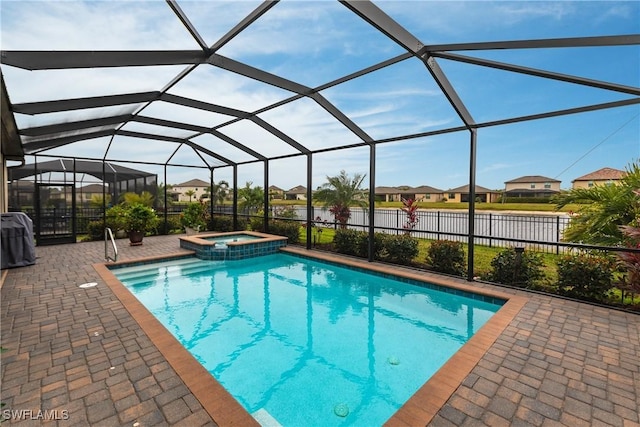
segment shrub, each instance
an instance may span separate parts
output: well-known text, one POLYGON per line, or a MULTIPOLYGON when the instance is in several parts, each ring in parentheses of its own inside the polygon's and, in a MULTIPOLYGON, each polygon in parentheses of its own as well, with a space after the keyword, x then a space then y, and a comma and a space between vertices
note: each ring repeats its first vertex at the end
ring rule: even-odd
POLYGON ((139 203, 135 203, 126 208, 126 212, 124 226, 125 231, 130 232, 151 232, 155 230, 159 223, 159 219, 156 215, 155 211, 150 207, 139 203))
POLYGON ((102 220, 97 221, 92 221, 88 222, 87 227, 88 240, 96 241, 97 240, 104 240, 104 224, 102 220))
POLYGON ((401 235, 386 235, 382 241, 383 248, 380 254, 381 259, 388 262, 409 265, 413 259, 418 255, 419 251, 418 244, 418 240, 406 234, 401 235))
POLYGON ((107 227, 111 228, 114 234, 119 230, 124 230, 126 225, 127 208, 121 205, 115 205, 106 210, 106 221, 107 227))
POLYGON ((544 277, 544 272, 542 271, 543 261, 540 255, 530 251, 525 251, 518 254, 514 248, 507 248, 499 253, 491 262, 492 269, 489 275, 488 279, 493 282, 527 288, 531 288, 536 286, 536 282, 544 277))
POLYGON ((295 221, 277 220, 273 220, 269 222, 269 233, 277 235, 284 236, 288 238, 288 244, 294 244, 299 243, 300 237, 300 225, 295 221))
POLYGON ((358 254, 358 240, 359 238, 358 233, 363 233, 356 230, 346 229, 336 229, 334 237, 334 242, 337 252, 345 254, 354 255, 358 254))
MULTIPOLYGON (((233 217, 225 215, 216 215, 209 219, 208 228, 209 230, 216 231, 224 232, 235 231, 233 227, 233 217)), ((237 222, 238 224, 238 230, 245 230, 247 227, 247 221, 242 218, 238 218, 237 222)), ((261 231, 259 230, 253 230, 256 231, 261 231)))
POLYGON ((614 285, 613 273, 615 266, 614 260, 608 257, 584 254, 568 255, 562 256, 557 262, 558 284, 558 293, 565 296, 596 301, 601 301, 607 298, 610 291, 614 285))
POLYGON ((207 224, 206 219, 206 205, 201 202, 193 202, 188 205, 183 211, 180 217, 181 224, 183 227, 187 227, 195 229, 199 231, 204 228, 207 224))
POLYGON ((181 223, 181 219, 179 215, 168 215, 167 220, 167 224, 165 228, 164 219, 164 214, 160 214, 159 219, 159 232, 162 234, 169 234, 177 232, 181 233, 184 231, 181 223))
MULTIPOLYGON (((349 229, 342 229, 338 228, 334 236, 334 242, 337 252, 360 257, 368 257, 369 234, 367 232, 349 229)), ((374 250, 373 259, 380 259, 380 254, 383 249, 386 235, 379 233, 374 233, 374 250)))
POLYGON ((466 271, 465 262, 465 255, 462 243, 448 240, 439 240, 431 243, 429 247, 426 261, 430 265, 432 270, 442 273, 460 276, 464 275, 466 271))
POLYGON ((264 232, 264 218, 260 216, 251 216, 249 220, 249 225, 251 230, 259 232, 264 232))
POLYGON ((88 223, 92 220, 91 217, 83 216, 77 216, 76 219, 76 223, 77 231, 79 234, 86 233, 88 228, 88 223))

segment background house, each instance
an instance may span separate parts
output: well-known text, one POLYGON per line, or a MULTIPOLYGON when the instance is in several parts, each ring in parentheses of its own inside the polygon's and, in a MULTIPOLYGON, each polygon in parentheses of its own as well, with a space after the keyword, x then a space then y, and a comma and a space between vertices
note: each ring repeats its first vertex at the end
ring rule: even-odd
POLYGON ((424 185, 417 187, 406 186, 392 187, 379 186, 375 190, 375 196, 377 201, 384 201, 386 202, 399 201, 403 198, 416 200, 420 202, 435 202, 442 201, 444 195, 443 191, 429 186, 424 185))
MULTIPOLYGON (((447 190, 444 195, 448 202, 469 202, 470 185, 465 185, 463 186, 447 190)), ((497 201, 501 193, 481 186, 475 186, 475 191, 476 201, 487 203, 493 203, 497 201)))
POLYGON ((505 197, 521 198, 526 197, 539 198, 548 198, 560 192, 561 181, 555 179, 537 175, 531 176, 524 176, 505 182, 505 197))
POLYGON ((444 194, 443 190, 432 187, 425 185, 413 188, 413 199, 422 202, 440 202, 444 198, 444 194))
POLYGON ((305 186, 299 185, 292 188, 285 192, 285 200, 306 200, 307 189, 305 186))
POLYGON ((268 187, 268 192, 270 199, 284 199, 284 197, 285 191, 282 189, 274 185, 272 185, 268 187))
POLYGON ((76 188, 76 200, 79 204, 84 206, 89 205, 92 199, 96 196, 96 200, 102 200, 103 196, 103 192, 107 194, 107 198, 111 197, 109 191, 104 191, 104 188, 103 184, 90 184, 85 186, 76 188))
POLYGON ((382 201, 387 202, 396 201, 400 201, 401 191, 396 187, 379 186, 375 188, 375 197, 376 201, 382 201))
POLYGON ((596 185, 610 185, 618 183, 626 173, 625 171, 606 167, 577 178, 572 181, 572 188, 590 188, 596 185))
POLYGON ((178 201, 181 202, 197 201, 206 194, 208 194, 208 189, 210 184, 202 180, 198 179, 193 179, 179 184, 173 185, 172 190, 178 194, 178 201), (185 193, 193 191, 193 195, 191 197, 185 193))

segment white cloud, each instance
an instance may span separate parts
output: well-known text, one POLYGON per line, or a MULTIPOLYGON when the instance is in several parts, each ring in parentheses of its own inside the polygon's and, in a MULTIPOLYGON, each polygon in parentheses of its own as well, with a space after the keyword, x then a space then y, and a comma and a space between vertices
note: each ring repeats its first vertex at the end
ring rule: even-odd
MULTIPOLYGON (((318 85, 397 55, 402 50, 338 2, 289 2, 281 2, 222 49, 222 54, 310 86, 318 85)), ((426 43, 541 38, 638 32, 638 2, 525 2, 383 1, 375 3, 426 43)), ((198 49, 198 45, 163 1, 128 2, 2 1, 2 50, 198 49)), ((460 122, 420 61, 411 59, 324 91, 323 95, 374 138, 384 138, 432 130, 460 122)), ((584 150, 584 140, 598 131, 608 134, 628 117, 616 121, 613 114, 599 112, 582 119, 539 121, 528 126, 506 126, 498 139, 479 137, 478 170, 485 186, 501 185, 526 158, 531 174, 562 168, 584 150)), ((23 71, 2 65, 12 103, 159 90, 185 67, 104 69, 40 72, 23 71)), ((450 144, 451 139, 383 144, 379 149, 377 184, 425 184, 447 189, 465 183, 468 167, 468 135, 463 135, 461 144, 450 144)), ((252 112, 291 95, 287 92, 204 64, 173 88, 171 93, 252 112)), ((329 147, 359 140, 312 100, 304 99, 261 115, 267 121, 310 148, 329 147)), ((209 44, 214 42, 261 2, 179 1, 180 5, 209 44)), ((638 66, 637 55, 619 55, 613 67, 609 61, 591 61, 592 50, 581 49, 576 56, 564 54, 557 64, 578 69, 588 76, 598 70, 597 79, 616 81, 616 75, 633 75, 638 66)), ((539 93, 536 85, 513 85, 515 102, 498 95, 490 98, 480 91, 459 91, 472 112, 490 117, 514 112, 514 105, 531 103, 530 93, 539 93)), ((341 171, 368 173, 368 148, 325 153, 314 158, 313 186, 323 184, 325 176, 341 171)), ((220 130, 248 146, 269 155, 296 153, 291 147, 247 121, 220 130)), ((232 117, 154 101, 142 114, 213 127, 232 117)), ((16 118, 22 127, 131 112, 137 105, 16 118)), ((276 161, 271 169, 271 182, 284 188, 306 183, 306 161, 305 157, 276 161)), ((121 154, 135 161, 165 156, 176 144, 135 140, 125 140, 121 154)), ((552 110, 570 95, 585 102, 591 99, 586 91, 568 90, 558 83, 547 95, 543 109, 552 110)), ((456 90, 484 83, 469 65, 449 74, 456 90)), ((233 159, 247 160, 247 156, 211 138, 202 138, 202 145, 233 159)), ((102 155, 99 145, 87 141, 57 151, 90 157, 91 152, 102 155)), ((240 181, 262 182, 262 164, 241 166, 240 181)), ((209 172, 185 167, 171 174, 183 176, 183 181, 209 172)), ((610 149, 608 162, 624 163, 629 155, 610 149)), ((194 161, 188 150, 181 149, 175 159, 194 161)), ((631 149, 637 151, 637 132, 627 139, 635 142, 631 149)), ((589 165, 605 167, 601 156, 589 165)), ((534 56, 540 53, 529 50, 520 54, 534 56)), ((228 178, 230 167, 219 171, 228 178)), ((507 88, 506 78, 497 84, 507 88)))
POLYGON ((166 49, 195 49, 197 45, 175 16, 166 3, 154 1, 136 2, 106 1, 22 1, 18 2, 4 1, 2 5, 2 41, 3 49, 18 50, 53 50, 166 49))

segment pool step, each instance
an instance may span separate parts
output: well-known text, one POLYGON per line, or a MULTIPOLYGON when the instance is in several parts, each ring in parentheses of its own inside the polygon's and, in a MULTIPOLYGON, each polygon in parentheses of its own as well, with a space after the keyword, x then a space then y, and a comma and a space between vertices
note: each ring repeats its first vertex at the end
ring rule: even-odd
POLYGON ((283 427, 264 407, 253 413, 252 416, 262 427, 283 427))
POLYGON ((126 282, 126 284, 134 284, 154 280, 159 277, 168 278, 188 275, 210 270, 220 268, 222 263, 213 261, 204 262, 198 258, 187 261, 182 261, 177 263, 173 260, 170 266, 165 266, 158 268, 158 265, 151 264, 128 267, 120 269, 116 269, 113 271, 117 278, 122 282, 126 282))
MULTIPOLYGON (((115 273, 128 272, 133 272, 143 270, 147 270, 158 266, 158 263, 142 263, 144 264, 131 265, 124 267, 117 268, 113 268, 111 271, 115 273)), ((201 260, 194 257, 186 257, 184 258, 179 258, 171 260, 165 262, 173 266, 174 265, 179 265, 192 264, 197 262, 201 260)), ((159 262, 166 263, 162 261, 161 261, 159 262)))

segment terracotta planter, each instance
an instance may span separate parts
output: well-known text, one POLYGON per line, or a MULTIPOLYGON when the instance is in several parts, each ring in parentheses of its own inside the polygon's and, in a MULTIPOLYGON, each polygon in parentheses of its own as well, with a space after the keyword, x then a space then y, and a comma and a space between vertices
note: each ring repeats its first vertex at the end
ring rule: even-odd
POLYGON ((143 232, 134 231, 130 231, 129 234, 130 245, 133 246, 142 245, 143 238, 145 233, 143 232))
POLYGON ((199 231, 199 229, 189 227, 185 227, 185 231, 187 235, 194 235, 198 233, 199 231))

